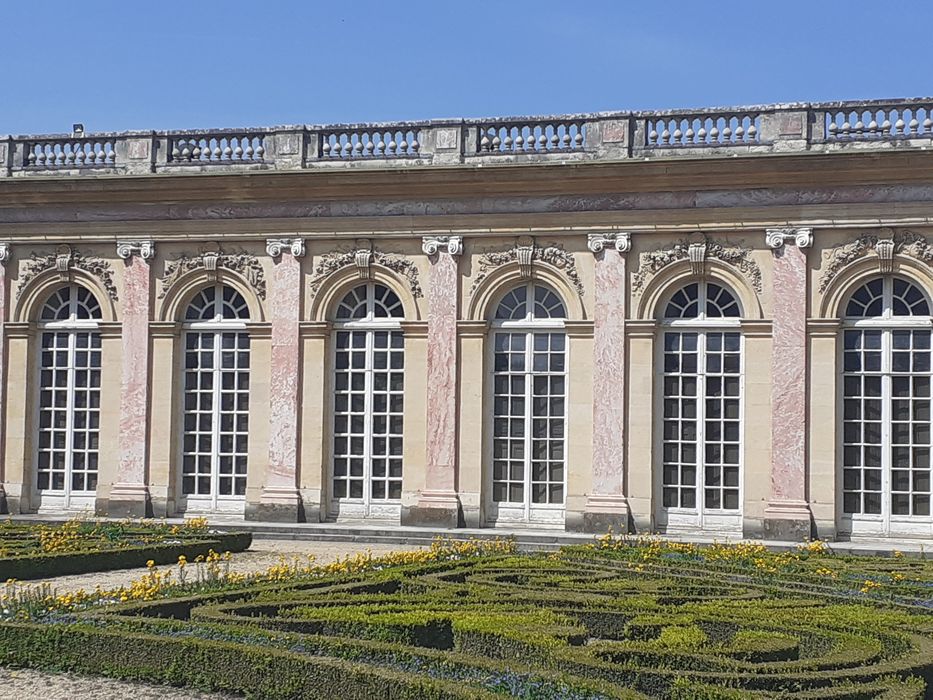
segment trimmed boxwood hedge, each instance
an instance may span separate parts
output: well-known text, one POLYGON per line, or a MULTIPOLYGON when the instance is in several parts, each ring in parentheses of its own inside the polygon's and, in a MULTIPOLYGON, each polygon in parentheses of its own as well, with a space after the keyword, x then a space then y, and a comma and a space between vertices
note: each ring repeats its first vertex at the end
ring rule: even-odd
POLYGON ((286 582, 271 582, 154 601, 126 603, 22 623, 0 624, 0 664, 75 671, 242 693, 255 698, 488 698, 508 696, 550 700, 719 699, 788 697, 841 700, 905 700, 926 697, 933 684, 933 616, 925 598, 893 605, 861 595, 803 593, 772 576, 756 581, 691 566, 672 571, 670 566, 637 568, 598 552, 570 557, 537 555, 491 556, 286 582))
POLYGON ((182 554, 190 560, 200 555, 207 555, 210 550, 217 552, 240 552, 248 549, 252 541, 252 534, 247 532, 217 533, 202 537, 180 536, 179 542, 136 545, 98 551, 47 553, 10 557, 0 559, 0 581, 11 579, 23 580, 54 577, 144 566, 150 559, 159 565, 175 563, 182 554))

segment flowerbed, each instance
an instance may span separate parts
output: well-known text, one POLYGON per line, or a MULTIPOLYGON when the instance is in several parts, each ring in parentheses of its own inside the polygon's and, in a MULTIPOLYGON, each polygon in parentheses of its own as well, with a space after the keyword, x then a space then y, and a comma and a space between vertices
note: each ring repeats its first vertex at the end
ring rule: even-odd
POLYGON ((510 542, 437 543, 429 550, 375 558, 363 555, 320 567, 312 563, 287 562, 250 577, 228 571, 220 554, 198 563, 197 575, 183 582, 171 581, 153 563, 145 583, 125 598, 103 591, 76 599, 55 598, 30 608, 24 592, 5 596, 6 622, 0 624, 0 660, 3 664, 92 673, 242 693, 255 698, 502 698, 568 699, 793 697, 814 699, 923 698, 933 686, 933 615, 930 611, 933 567, 921 560, 835 557, 817 544, 779 555, 752 545, 699 547, 649 540, 627 541, 606 537, 589 546, 570 547, 553 554, 517 554, 510 542))
POLYGON ((161 564, 175 562, 180 555, 192 558, 207 555, 210 550, 238 552, 248 548, 252 540, 251 533, 224 533, 209 530, 205 519, 198 518, 176 525, 143 521, 113 522, 75 519, 57 526, 42 524, 23 524, 7 521, 0 526, 0 580, 16 579, 23 580, 144 566, 149 561, 161 564))

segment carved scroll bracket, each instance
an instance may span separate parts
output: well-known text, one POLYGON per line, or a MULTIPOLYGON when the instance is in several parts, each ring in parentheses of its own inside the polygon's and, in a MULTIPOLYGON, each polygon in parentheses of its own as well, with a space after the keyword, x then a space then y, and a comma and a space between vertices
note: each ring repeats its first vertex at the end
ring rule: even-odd
POLYGON ((775 250, 782 248, 785 244, 792 243, 799 248, 808 248, 812 246, 813 242, 813 232, 812 228, 780 227, 782 228, 770 228, 766 229, 766 242, 769 247, 775 250))
POLYGON ((463 241, 462 236, 427 236, 422 239, 422 249, 425 254, 429 256, 437 255, 440 251, 445 251, 452 256, 460 256, 463 251, 463 241))
POLYGON ((305 254, 305 243, 303 238, 279 238, 275 239, 267 239, 266 244, 266 250, 268 255, 273 258, 277 258, 286 252, 290 253, 295 258, 303 257, 305 254))
POLYGON ((116 249, 117 254, 121 259, 126 260, 135 255, 137 255, 147 261, 155 257, 155 245, 153 240, 137 240, 135 241, 118 241, 116 249))
POLYGON ((608 247, 613 247, 618 252, 622 254, 629 252, 631 248, 631 234, 627 232, 606 232, 602 233, 594 233, 588 234, 587 241, 587 246, 589 250, 595 254, 603 251, 608 247))

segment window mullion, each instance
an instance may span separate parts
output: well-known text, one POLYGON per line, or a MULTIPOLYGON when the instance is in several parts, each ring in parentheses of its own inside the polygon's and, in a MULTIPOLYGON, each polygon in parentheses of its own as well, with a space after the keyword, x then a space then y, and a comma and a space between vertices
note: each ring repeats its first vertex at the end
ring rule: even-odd
MULTIPOLYGON (((363 461, 363 495, 364 511, 366 515, 370 515, 370 510, 372 506, 372 466, 373 456, 372 452, 373 432, 374 353, 374 334, 372 330, 363 331, 365 339, 365 351, 364 374, 365 378, 364 391, 364 430, 363 461)), ((372 303, 372 295, 370 291, 370 303, 372 303)))
POLYGON ((68 363, 66 397, 66 434, 64 476, 64 484, 65 502, 66 508, 70 506, 71 496, 72 470, 73 472, 74 437, 75 385, 75 353, 76 337, 74 331, 67 331, 68 342, 67 351, 68 363))
POLYGON ((523 470, 524 484, 523 489, 525 505, 525 518, 530 521, 532 498, 532 478, 533 422, 534 383, 533 360, 535 334, 531 331, 525 331, 525 353, 523 370, 525 379, 525 433, 524 466, 523 470))
MULTIPOLYGON (((891 487, 891 475, 893 451, 892 432, 892 407, 893 397, 892 390, 893 378, 892 374, 893 370, 892 363, 893 356, 892 345, 892 333, 890 329, 884 329, 881 333, 882 345, 881 362, 882 407, 881 424, 882 435, 881 468, 882 512, 885 533, 889 532, 892 502, 891 487)), ((885 296, 890 299, 890 280, 886 278, 885 282, 889 293, 885 296)))
POLYGON ((214 344, 213 353, 214 361, 212 371, 212 395, 211 450, 211 497, 212 507, 216 509, 219 498, 219 456, 221 408, 220 404, 221 394, 220 390, 222 350, 222 332, 213 331, 214 344))
MULTIPOLYGON (((707 392, 706 361, 706 344, 707 336, 705 331, 699 331, 697 339, 697 435, 696 468, 697 510, 699 518, 700 528, 704 527, 705 505, 705 463, 706 441, 705 421, 707 392)), ((701 296, 705 303, 705 285, 702 285, 704 291, 701 296)))

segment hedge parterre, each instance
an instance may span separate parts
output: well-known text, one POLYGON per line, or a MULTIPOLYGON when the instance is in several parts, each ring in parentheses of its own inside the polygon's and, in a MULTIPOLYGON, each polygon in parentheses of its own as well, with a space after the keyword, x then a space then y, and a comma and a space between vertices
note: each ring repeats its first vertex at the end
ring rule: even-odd
POLYGON ((12 579, 20 580, 51 577, 144 566, 149 560, 162 565, 174 562, 181 556, 191 557, 206 556, 210 550, 237 552, 247 550, 253 540, 250 533, 231 533, 211 531, 205 518, 193 518, 174 525, 153 521, 112 521, 86 520, 75 518, 59 525, 23 523, 8 520, 0 524, 0 581, 12 579))
POLYGON ((0 663, 90 673, 240 693, 257 698, 497 698, 571 699, 796 697, 813 699, 924 698, 933 686, 933 565, 899 556, 883 559, 837 557, 816 542, 792 552, 773 553, 758 545, 699 546, 652 540, 627 540, 606 536, 589 545, 568 547, 551 554, 517 554, 511 542, 438 542, 429 550, 375 558, 364 554, 321 567, 288 562, 253 576, 219 574, 163 586, 156 597, 113 602, 105 596, 61 601, 27 611, 16 599, 4 602, 6 622, 0 623, 0 663))

